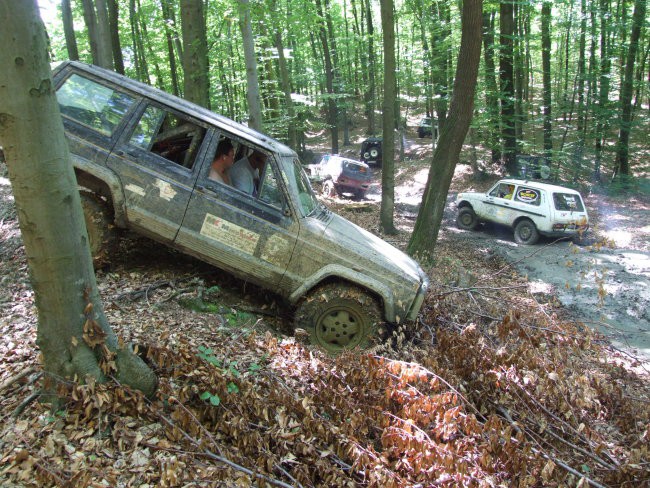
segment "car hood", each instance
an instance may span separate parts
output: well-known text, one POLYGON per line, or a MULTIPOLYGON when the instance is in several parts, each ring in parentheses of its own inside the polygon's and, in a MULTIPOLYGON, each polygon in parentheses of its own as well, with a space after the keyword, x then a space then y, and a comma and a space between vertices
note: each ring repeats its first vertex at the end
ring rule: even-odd
MULTIPOLYGON (((332 217, 324 232, 333 241, 343 248, 350 250, 357 250, 361 257, 382 265, 394 268, 395 272, 400 273, 414 281, 421 282, 425 273, 417 262, 403 252, 371 233, 336 214, 332 213, 332 217)), ((363 266, 361 261, 358 266, 363 266)))

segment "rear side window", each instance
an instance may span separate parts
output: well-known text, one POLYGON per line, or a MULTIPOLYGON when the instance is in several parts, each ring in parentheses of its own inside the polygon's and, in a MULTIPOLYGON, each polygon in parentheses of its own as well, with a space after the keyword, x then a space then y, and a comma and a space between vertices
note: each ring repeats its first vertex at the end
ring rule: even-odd
POLYGON ((101 133, 110 137, 135 101, 131 96, 100 84, 87 78, 74 74, 72 74, 57 91, 57 98, 62 115, 101 133))
POLYGON ((156 154, 170 161, 187 168, 192 168, 194 164, 198 150, 203 140, 206 130, 186 118, 153 105, 149 105, 143 114, 130 139, 129 143, 156 154))
POLYGON ((584 207, 582 201, 579 195, 570 193, 554 193, 553 196, 554 205, 556 210, 565 211, 571 211, 584 212, 584 207))
POLYGON ((519 187, 516 192, 515 199, 516 201, 528 204, 530 205, 539 206, 541 202, 541 195, 539 190, 531 188, 525 187, 519 187))

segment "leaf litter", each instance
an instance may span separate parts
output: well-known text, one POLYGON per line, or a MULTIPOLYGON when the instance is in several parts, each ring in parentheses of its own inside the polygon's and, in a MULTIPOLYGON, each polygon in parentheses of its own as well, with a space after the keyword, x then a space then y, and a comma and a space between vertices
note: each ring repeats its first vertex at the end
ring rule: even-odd
MULTIPOLYGON (((528 293, 528 282, 496 256, 441 240, 435 265, 427 270, 433 282, 420 316, 415 323, 398 329, 384 346, 331 358, 303 343, 304 336, 290 334, 290 310, 272 295, 140 238, 128 240, 111 270, 99 272, 100 289, 110 322, 122 339, 133 343, 159 376, 159 393, 151 400, 114 382, 60 385, 65 408, 55 412, 33 399, 43 382, 38 355, 35 310, 15 215, 5 209, 0 227, 3 287, 0 299, 2 344, 0 387, 0 485, 5 486, 324 486, 451 486, 642 486, 649 482, 650 388, 646 372, 632 369, 601 336, 571 319, 553 297, 528 293), (213 304, 207 311, 181 305, 183 299, 213 304)), ((345 203, 333 202, 336 210, 372 230, 379 227, 375 210, 345 209, 345 203)), ((9 189, 2 187, 2 207, 11 206, 9 189)), ((405 235, 392 241, 403 248, 405 235)))

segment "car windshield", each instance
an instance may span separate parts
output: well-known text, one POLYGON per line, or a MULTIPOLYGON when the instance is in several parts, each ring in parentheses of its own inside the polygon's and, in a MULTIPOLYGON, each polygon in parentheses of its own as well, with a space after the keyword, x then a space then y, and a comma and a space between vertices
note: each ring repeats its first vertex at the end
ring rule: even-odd
POLYGON ((554 193, 553 196, 554 204, 556 209, 562 211, 573 211, 584 212, 584 207, 582 201, 579 195, 571 193, 554 193))
POLYGON ((353 173, 367 173, 367 169, 366 166, 361 165, 361 164, 346 160, 342 162, 342 165, 343 169, 349 171, 353 173))
POLYGON ((289 162, 285 159, 282 165, 282 172, 284 181, 293 200, 297 202, 302 216, 307 216, 313 213, 316 209, 320 208, 320 204, 317 199, 310 185, 306 174, 299 160, 297 158, 289 162))

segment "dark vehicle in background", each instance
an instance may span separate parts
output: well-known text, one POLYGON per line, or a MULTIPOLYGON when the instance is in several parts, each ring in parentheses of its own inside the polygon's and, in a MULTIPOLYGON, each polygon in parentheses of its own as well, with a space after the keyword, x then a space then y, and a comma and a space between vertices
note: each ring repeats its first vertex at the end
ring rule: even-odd
POLYGON ((423 117, 420 121, 418 125, 417 132, 419 138, 431 137, 435 140, 439 139, 438 138, 438 126, 436 121, 430 117, 423 117))
POLYGON ((378 137, 370 137, 362 142, 360 153, 360 160, 369 165, 373 165, 379 168, 382 166, 382 138, 378 137))
POLYGON ((372 181, 372 172, 368 165, 362 162, 343 157, 336 155, 325 155, 318 164, 308 166, 308 170, 310 174, 310 180, 322 183, 323 193, 330 198, 340 195, 346 194, 350 194, 357 199, 363 199, 372 181))
POLYGON ((275 292, 295 307, 294 325, 307 331, 312 343, 332 353, 373 344, 381 337, 384 322, 394 324, 416 319, 429 284, 428 277, 414 260, 384 241, 327 209, 316 197, 296 153, 278 141, 199 106, 123 76, 98 67, 67 60, 53 71, 56 93, 82 201, 90 248, 96 260, 109 253, 116 227, 132 230, 275 292), (231 143, 236 158, 256 152, 266 156, 254 193, 244 192, 211 176, 211 163, 221 142, 231 143))

